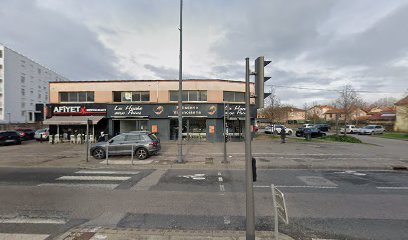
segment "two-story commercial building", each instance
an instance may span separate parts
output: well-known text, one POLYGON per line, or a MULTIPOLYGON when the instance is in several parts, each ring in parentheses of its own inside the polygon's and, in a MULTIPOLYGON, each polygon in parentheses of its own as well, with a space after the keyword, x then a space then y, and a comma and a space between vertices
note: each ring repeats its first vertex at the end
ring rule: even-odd
MULTIPOLYGON (((51 82, 49 86, 49 103, 45 111, 46 119, 43 124, 49 125, 51 133, 66 136, 76 133, 84 132, 88 118, 93 123, 92 127, 93 135, 98 135, 102 132, 107 133, 111 136, 124 132, 146 130, 156 133, 162 140, 170 140, 177 139, 178 127, 178 80, 117 80, 115 81, 85 81, 51 82)), ((224 129, 224 114, 226 114, 229 135, 242 138, 244 126, 245 108, 245 83, 241 81, 223 80, 183 80, 183 92, 182 96, 183 102, 182 112, 183 118, 183 137, 204 139, 210 141, 222 141, 224 129)), ((256 115, 256 107, 251 104, 251 114, 252 122, 256 115)), ((251 84, 251 91, 253 94, 253 84, 251 84)))

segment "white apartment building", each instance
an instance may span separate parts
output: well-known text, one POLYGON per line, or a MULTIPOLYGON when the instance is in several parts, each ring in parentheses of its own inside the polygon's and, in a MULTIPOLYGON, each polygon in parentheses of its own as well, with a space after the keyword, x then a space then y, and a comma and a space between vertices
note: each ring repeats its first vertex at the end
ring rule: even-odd
POLYGON ((35 113, 40 112, 36 110, 36 104, 47 104, 49 99, 48 92, 49 92, 48 83, 52 81, 67 81, 68 79, 37 63, 25 56, 2 45, 0 45, 0 124, 15 123, 31 123, 35 122, 35 113))

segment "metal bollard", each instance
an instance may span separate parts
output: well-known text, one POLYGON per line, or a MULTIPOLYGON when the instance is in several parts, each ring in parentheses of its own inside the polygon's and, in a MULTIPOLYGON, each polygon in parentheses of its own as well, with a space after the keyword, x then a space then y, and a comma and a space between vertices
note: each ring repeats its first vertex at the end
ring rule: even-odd
POLYGON ((132 145, 132 149, 131 152, 132 150, 131 155, 131 163, 133 166, 134 162, 133 164, 134 158, 134 146, 132 143, 131 147, 132 145))
POLYGON ((108 160, 109 148, 109 144, 107 144, 106 147, 106 163, 108 166, 108 160))

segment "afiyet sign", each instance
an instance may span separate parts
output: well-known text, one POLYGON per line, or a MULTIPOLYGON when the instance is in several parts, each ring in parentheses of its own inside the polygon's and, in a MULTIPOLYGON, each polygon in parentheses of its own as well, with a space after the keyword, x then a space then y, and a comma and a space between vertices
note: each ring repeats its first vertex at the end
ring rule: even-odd
POLYGON ((106 105, 102 104, 87 104, 83 105, 47 105, 47 117, 63 115, 105 115, 106 113, 106 105))

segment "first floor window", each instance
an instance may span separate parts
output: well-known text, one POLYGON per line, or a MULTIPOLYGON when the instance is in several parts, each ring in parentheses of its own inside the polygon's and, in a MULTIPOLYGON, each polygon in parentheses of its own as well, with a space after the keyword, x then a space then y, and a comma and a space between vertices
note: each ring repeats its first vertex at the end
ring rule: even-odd
POLYGON ((150 92, 148 91, 123 91, 119 92, 113 92, 113 98, 114 102, 149 102, 150 100, 150 92))
POLYGON ((223 96, 223 100, 226 102, 245 102, 245 94, 246 93, 242 92, 224 91, 223 96))
POLYGON ((94 102, 94 92, 61 92, 59 93, 60 97, 60 102, 94 102))
MULTIPOLYGON (((206 102, 207 100, 207 91, 203 90, 183 90, 182 93, 182 101, 189 102, 206 102)), ((178 102, 178 91, 170 91, 170 101, 176 102, 177 100, 178 102)))

